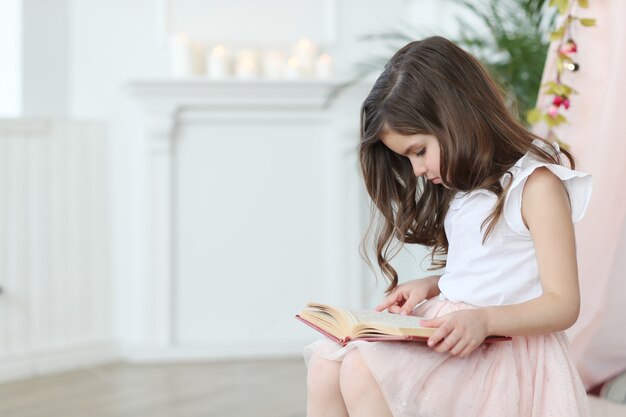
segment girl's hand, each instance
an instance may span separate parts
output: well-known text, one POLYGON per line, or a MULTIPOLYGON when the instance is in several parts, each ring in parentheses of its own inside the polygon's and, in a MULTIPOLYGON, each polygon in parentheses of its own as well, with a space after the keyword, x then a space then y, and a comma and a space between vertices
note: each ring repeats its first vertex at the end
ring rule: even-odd
POLYGON ((428 346, 441 353, 448 352, 452 355, 462 357, 466 357, 480 345, 488 335, 487 320, 487 314, 481 309, 468 309, 458 311, 428 320, 422 320, 421 324, 426 327, 438 327, 434 334, 428 339, 428 346))
POLYGON ((384 301, 374 309, 377 311, 384 311, 386 308, 390 313, 407 315, 412 312, 416 305, 428 298, 435 296, 439 293, 438 284, 440 275, 436 275, 418 279, 412 280, 397 286, 384 300, 384 301))

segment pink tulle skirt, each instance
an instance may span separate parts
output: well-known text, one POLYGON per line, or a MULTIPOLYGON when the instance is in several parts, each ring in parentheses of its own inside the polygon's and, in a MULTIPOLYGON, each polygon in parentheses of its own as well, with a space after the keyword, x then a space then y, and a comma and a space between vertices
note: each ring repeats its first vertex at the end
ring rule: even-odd
MULTIPOLYGON (((569 343, 564 331, 538 336, 513 337, 513 340, 482 345, 466 358, 462 358, 435 352, 422 343, 406 342, 376 342, 354 341, 344 347, 328 339, 319 340, 304 349, 304 356, 307 366, 312 355, 316 354, 329 360, 341 361, 348 351, 357 349, 380 388, 394 417, 545 417, 552 416, 587 417, 591 415, 588 399, 570 353, 569 343)), ((415 310, 413 314, 430 318, 467 308, 476 308, 472 305, 433 298, 425 302, 415 310)))

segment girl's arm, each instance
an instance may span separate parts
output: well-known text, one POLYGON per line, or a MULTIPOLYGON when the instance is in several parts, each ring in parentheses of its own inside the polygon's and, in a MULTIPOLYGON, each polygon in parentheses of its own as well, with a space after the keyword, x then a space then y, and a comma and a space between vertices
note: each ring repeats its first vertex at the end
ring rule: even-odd
POLYGON ((436 346, 435 350, 442 352, 449 351, 455 355, 466 356, 481 343, 487 335, 497 334, 510 336, 521 335, 534 335, 563 330, 571 326, 578 318, 580 302, 574 232, 568 195, 560 179, 553 174, 546 168, 538 168, 528 178, 523 191, 522 206, 522 216, 531 234, 535 246, 540 277, 543 291, 543 295, 532 300, 514 305, 496 306, 470 310, 465 310, 421 322, 425 325, 439 328, 429 340, 429 345, 436 346))
POLYGON ((488 334, 525 335, 532 335, 564 330, 573 325, 578 318, 580 302, 574 229, 571 218, 571 211, 568 195, 560 179, 543 167, 534 171, 529 177, 523 191, 522 206, 522 216, 531 234, 535 246, 543 294, 535 299, 515 305, 489 307, 484 309, 487 316, 488 334))

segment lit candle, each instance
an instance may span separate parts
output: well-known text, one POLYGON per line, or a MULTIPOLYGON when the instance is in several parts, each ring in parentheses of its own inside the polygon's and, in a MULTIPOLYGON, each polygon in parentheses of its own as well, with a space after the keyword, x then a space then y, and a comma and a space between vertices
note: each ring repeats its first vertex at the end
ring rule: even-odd
POLYGON ((210 78, 215 79, 222 79, 228 77, 230 74, 229 61, 229 57, 227 51, 225 47, 221 45, 217 45, 212 48, 210 53, 207 58, 207 73, 210 78))
POLYGON ((202 42, 192 41, 193 66, 192 71, 194 75, 203 75, 205 72, 206 61, 205 56, 205 46, 202 42))
POLYGON ((301 77, 301 71, 300 62, 298 58, 293 56, 288 59, 287 64, 285 71, 285 77, 288 79, 297 79, 301 77))
POLYGON ((332 57, 328 54, 324 53, 319 56, 317 61, 316 70, 316 76, 321 79, 328 79, 332 76, 333 70, 333 62, 332 57))
POLYGON ((194 73, 195 62, 194 57, 194 48, 187 34, 183 33, 179 33, 172 37, 170 41, 170 62, 172 75, 175 77, 184 77, 193 75, 194 73))
POLYGON ((272 79, 278 79, 282 77, 285 71, 286 62, 284 53, 277 51, 266 52, 263 56, 263 73, 265 77, 272 79))
POLYGON ((238 54, 235 65, 235 74, 237 77, 245 79, 254 78, 258 75, 258 70, 257 55, 255 51, 251 50, 243 50, 238 54))
POLYGON ((303 38, 298 41, 294 48, 293 55, 298 58, 301 73, 306 76, 311 76, 313 73, 317 48, 313 43, 313 42, 306 38, 303 38))

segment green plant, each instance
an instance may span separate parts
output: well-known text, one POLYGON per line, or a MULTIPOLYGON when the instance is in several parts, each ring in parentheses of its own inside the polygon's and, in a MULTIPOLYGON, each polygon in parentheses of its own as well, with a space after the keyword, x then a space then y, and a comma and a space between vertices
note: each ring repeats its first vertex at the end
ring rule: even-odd
POLYGON ((521 123, 526 121, 526 113, 535 106, 539 90, 549 44, 549 33, 555 21, 556 14, 554 10, 547 7, 547 0, 499 0, 479 1, 460 0, 454 1, 476 16, 488 31, 482 31, 460 19, 461 33, 457 42, 480 59, 493 76, 503 87, 506 92, 507 103, 513 112, 517 113, 521 123))
MULTIPOLYGON (((548 8, 545 0, 447 0, 451 3, 458 5, 464 13, 456 18, 460 28, 459 37, 448 37, 473 54, 482 62, 505 91, 506 100, 513 113, 518 115, 520 122, 526 123, 526 112, 535 106, 549 43, 549 34, 554 24, 556 15, 555 10, 548 8), (482 24, 477 25, 476 19, 482 24)), ((393 51, 413 40, 432 35, 426 33, 416 34, 414 29, 409 27, 403 30, 367 35, 361 39, 365 41, 383 41, 393 51)), ((386 58, 372 57, 370 62, 356 64, 354 78, 338 87, 333 96, 378 69, 386 62, 386 58)))

